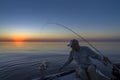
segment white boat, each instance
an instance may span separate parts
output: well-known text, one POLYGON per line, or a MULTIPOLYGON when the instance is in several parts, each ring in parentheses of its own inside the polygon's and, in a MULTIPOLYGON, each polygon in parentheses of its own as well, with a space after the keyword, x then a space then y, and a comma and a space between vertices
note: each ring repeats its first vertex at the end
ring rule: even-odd
MULTIPOLYGON (((106 66, 101 63, 98 61, 93 61, 94 64, 96 64, 97 68, 96 70, 98 78, 100 79, 98 80, 111 80, 111 78, 115 77, 113 78, 117 78, 112 80, 120 80, 120 65, 115 64, 114 63, 115 67, 111 64, 109 64, 106 66), (117 66, 117 70, 116 68, 117 66)), ((75 71, 76 70, 71 70, 69 71, 58 73, 48 75, 41 79, 41 77, 35 78, 31 80, 83 80, 79 78, 81 77, 77 77, 75 71)))

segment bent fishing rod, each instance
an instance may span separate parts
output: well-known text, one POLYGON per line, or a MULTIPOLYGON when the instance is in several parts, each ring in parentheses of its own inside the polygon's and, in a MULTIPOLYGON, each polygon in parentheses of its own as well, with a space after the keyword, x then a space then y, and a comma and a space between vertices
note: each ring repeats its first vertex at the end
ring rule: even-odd
MULTIPOLYGON (((54 24, 62 27, 68 30, 80 38, 84 41, 89 45, 96 51, 104 57, 105 57, 98 49, 93 46, 90 42, 80 35, 68 27, 62 24, 56 23, 46 23, 49 24, 54 24)), ((111 63, 112 65, 112 63, 108 58, 109 63, 111 63)))

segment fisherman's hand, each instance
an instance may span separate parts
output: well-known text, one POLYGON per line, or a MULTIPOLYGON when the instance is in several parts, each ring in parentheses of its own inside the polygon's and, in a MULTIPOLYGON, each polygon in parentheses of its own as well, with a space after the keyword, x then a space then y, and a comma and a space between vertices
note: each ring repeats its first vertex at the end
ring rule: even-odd
POLYGON ((111 62, 108 57, 105 57, 104 55, 103 59, 103 63, 104 65, 108 65, 108 63, 112 63, 111 62))

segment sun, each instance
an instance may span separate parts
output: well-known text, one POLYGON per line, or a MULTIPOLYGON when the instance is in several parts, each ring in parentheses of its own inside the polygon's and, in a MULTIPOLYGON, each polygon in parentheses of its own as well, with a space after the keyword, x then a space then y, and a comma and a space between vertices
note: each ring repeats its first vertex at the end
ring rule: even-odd
POLYGON ((17 35, 19 36, 15 36, 13 40, 15 41, 13 42, 23 42, 24 41, 24 37, 17 35))
POLYGON ((13 41, 15 42, 16 46, 21 46, 25 39, 24 36, 21 35, 17 35, 13 37, 13 41))

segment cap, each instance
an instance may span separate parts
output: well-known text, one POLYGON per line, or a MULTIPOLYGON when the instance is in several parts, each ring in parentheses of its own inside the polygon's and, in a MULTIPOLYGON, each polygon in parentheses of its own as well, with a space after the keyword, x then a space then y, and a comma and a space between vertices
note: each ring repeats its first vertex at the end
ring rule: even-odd
POLYGON ((79 44, 78 40, 74 39, 69 41, 67 46, 71 46, 74 45, 79 44))

